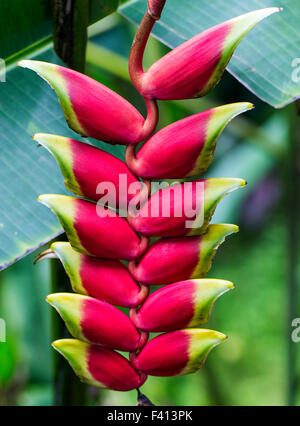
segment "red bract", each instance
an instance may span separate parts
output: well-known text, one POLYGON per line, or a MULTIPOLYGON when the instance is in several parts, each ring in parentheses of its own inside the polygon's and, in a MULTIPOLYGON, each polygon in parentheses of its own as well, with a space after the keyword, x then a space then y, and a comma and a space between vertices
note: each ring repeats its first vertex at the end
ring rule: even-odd
POLYGON ((164 128, 151 137, 134 156, 135 146, 128 146, 126 153, 126 162, 131 171, 142 178, 151 179, 176 179, 199 175, 206 171, 212 160, 214 153, 217 140, 227 123, 232 120, 235 116, 252 108, 252 104, 244 102, 217 107, 191 116, 176 122, 164 128))
POLYGON ((35 134, 34 139, 49 150, 57 160, 65 179, 65 184, 67 188, 77 195, 81 195, 90 199, 97 201, 105 194, 109 191, 111 195, 108 201, 109 207, 116 208, 126 209, 128 203, 134 196, 127 190, 131 184, 137 191, 142 189, 142 185, 130 171, 124 162, 109 153, 87 144, 76 140, 59 136, 47 134, 35 134))
POLYGON ((189 374, 194 372, 201 367, 211 349, 226 339, 224 334, 212 330, 200 329, 184 329, 163 334, 156 337, 148 342, 137 356, 138 357, 132 359, 133 366, 146 374, 156 376, 171 376, 189 374))
POLYGON ((69 126, 73 130, 83 136, 88 136, 100 140, 115 144, 135 144, 150 136, 156 125, 156 105, 152 102, 147 100, 148 110, 148 117, 146 121, 139 112, 127 101, 116 93, 111 90, 100 83, 83 74, 58 65, 39 61, 23 60, 18 64, 22 67, 31 69, 36 72, 49 83, 56 92, 60 102, 69 126))
POLYGON ((70 279, 73 290, 77 293, 86 294, 97 299, 106 301, 115 305, 129 308, 137 306, 142 303, 148 294, 148 288, 144 286, 140 287, 133 278, 124 264, 117 260, 101 259, 89 256, 81 253, 73 249, 69 243, 65 242, 56 242, 51 245, 51 249, 40 254, 39 259, 58 257, 61 261, 70 279))
POLYGON ((200 236, 190 237, 168 238, 164 238, 157 241, 148 249, 137 265, 134 261, 129 263, 129 270, 136 280, 148 285, 161 285, 173 283, 177 281, 199 278, 204 277, 210 269, 212 261, 217 249, 227 236, 238 231, 237 225, 223 224, 209 225, 206 233, 200 236))
POLYGON ((132 48, 129 67, 131 78, 135 86, 144 97, 156 99, 185 99, 203 96, 212 90, 220 79, 235 49, 244 36, 259 22, 270 15, 281 10, 275 7, 258 10, 242 15, 213 27, 194 37, 173 50, 152 65, 147 72, 143 72, 142 63, 144 48, 152 27, 150 22, 144 34, 144 38, 139 35, 138 40, 132 48))
POLYGON ((67 293, 56 293, 48 296, 47 300, 59 313, 65 322, 71 334, 75 337, 90 343, 99 344, 114 349, 125 351, 135 351, 143 344, 143 338, 126 315, 116 308, 108 303, 86 296, 67 293))
POLYGON ((53 347, 65 357, 70 364, 74 371, 80 378, 83 381, 91 385, 103 388, 107 388, 119 391, 128 391, 140 387, 145 381, 147 376, 136 371, 126 358, 113 350, 94 345, 91 345, 75 339, 63 339, 53 342, 53 347))
POLYGON ((212 178, 171 185, 167 187, 154 192, 146 203, 137 211, 133 213, 129 205, 128 220, 130 225, 138 232, 146 236, 155 236, 166 237, 192 235, 199 235, 205 231, 217 205, 224 196, 236 189, 246 184, 245 180, 234 178, 212 178))
POLYGON ((40 202, 52 209, 59 219, 66 232, 71 245, 77 250, 83 253, 98 257, 130 260, 138 257, 145 252, 148 242, 144 237, 141 240, 125 219, 119 216, 113 211, 91 202, 67 196, 50 194, 46 194, 39 197, 40 202))
POLYGON ((229 281, 209 279, 189 280, 176 283, 163 287, 151 294, 143 304, 139 310, 131 310, 131 319, 137 328, 149 332, 162 332, 176 330, 188 327, 195 327, 204 324, 208 321, 210 312, 215 301, 220 295, 233 288, 233 284, 229 281))

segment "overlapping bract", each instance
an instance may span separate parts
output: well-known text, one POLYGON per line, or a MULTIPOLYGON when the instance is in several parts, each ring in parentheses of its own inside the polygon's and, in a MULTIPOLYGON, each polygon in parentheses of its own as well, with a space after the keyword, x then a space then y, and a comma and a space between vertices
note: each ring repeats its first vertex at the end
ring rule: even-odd
POLYGON ((163 332, 198 326, 207 323, 213 304, 220 295, 233 288, 233 284, 229 281, 210 279, 198 279, 178 282, 161 288, 150 295, 138 311, 131 310, 131 319, 137 328, 149 332, 163 332))
POLYGON ((151 196, 135 215, 129 209, 128 220, 133 229, 145 236, 166 237, 173 237, 191 235, 197 235, 204 233, 217 205, 224 196, 233 191, 247 184, 243 179, 233 178, 210 178, 212 179, 199 180, 171 185, 155 192, 151 196))
POLYGON ((132 81, 146 101, 148 114, 146 119, 128 102, 110 89, 84 75, 60 66, 36 61, 21 61, 20 65, 35 71, 49 83, 56 92, 69 125, 75 132, 111 143, 128 145, 126 151, 126 164, 106 152, 76 140, 47 134, 38 134, 33 137, 51 152, 59 163, 66 185, 73 193, 86 199, 50 194, 41 196, 40 201, 54 211, 66 232, 69 242, 56 242, 36 259, 59 258, 70 279, 75 294, 57 293, 48 296, 47 300, 60 314, 74 338, 55 341, 53 345, 68 361, 75 372, 83 381, 96 386, 122 391, 127 391, 142 386, 148 375, 171 376, 191 373, 200 368, 210 350, 226 339, 225 335, 213 330, 195 328, 207 322, 215 300, 234 286, 230 281, 203 278, 208 272, 217 249, 227 236, 238 231, 238 226, 229 224, 209 224, 217 204, 229 192, 245 185, 245 180, 234 178, 199 179, 188 183, 179 183, 154 192, 146 201, 149 185, 145 185, 138 179, 181 179, 196 176, 206 171, 212 161, 217 139, 229 121, 239 114, 253 107, 245 102, 223 106, 199 113, 170 125, 150 137, 157 123, 158 115, 155 99, 182 99, 205 95, 217 84, 235 48, 248 31, 262 19, 280 9, 276 8, 263 9, 246 14, 221 24, 202 33, 172 51, 143 72, 142 65, 144 49, 155 20, 159 19, 166 0, 148 0, 148 10, 139 29, 131 50, 129 69, 132 81), (118 212, 97 202, 104 189, 98 185, 109 182, 114 187, 116 199, 115 210, 125 210, 129 207, 127 220, 118 212), (130 308, 129 317, 112 305, 130 308), (164 285, 148 297, 149 289, 152 285, 164 285), (140 150, 135 154, 135 145, 149 137, 140 150), (148 237, 163 237, 148 247, 148 237), (130 352, 129 361, 115 350, 130 352), (148 341, 149 332, 163 333, 148 341), (138 203, 131 205, 138 191, 140 196, 138 203), (121 260, 129 261, 128 268, 121 260))
POLYGON ((20 66, 33 70, 49 83, 56 93, 58 97, 67 122, 70 128, 82 136, 86 136, 114 144, 135 144, 150 136, 156 125, 156 122, 151 120, 150 126, 138 111, 127 101, 119 95, 100 83, 80 73, 58 65, 38 61, 24 60, 19 63, 20 66))
POLYGON ((189 374, 194 372, 201 367, 211 349, 226 339, 224 334, 212 330, 200 329, 184 329, 159 335, 148 342, 133 361, 133 366, 146 374, 156 376, 171 376, 189 374))
POLYGON ((40 258, 50 257, 51 258, 55 257, 60 259, 70 279, 73 290, 77 293, 88 295, 97 299, 105 301, 118 306, 131 308, 140 305, 148 295, 148 287, 144 286, 139 286, 123 263, 117 260, 92 257, 79 252, 66 242, 56 242, 51 245, 51 249, 41 253, 40 258))
POLYGON ((109 303, 86 296, 68 293, 56 293, 48 296, 47 300, 59 313, 65 322, 70 332, 74 337, 87 342, 96 344, 123 351, 134 352, 139 349, 141 342, 141 335, 127 316, 122 312, 109 303))
POLYGON ((147 247, 149 241, 144 237, 140 238, 136 233, 129 225, 125 218, 121 217, 115 212, 100 205, 84 200, 62 195, 50 194, 44 194, 39 197, 39 201, 49 207, 56 214, 64 229, 72 246, 77 250, 85 254, 93 256, 106 258, 131 260, 136 258, 143 254, 147 247))
POLYGON ((60 339, 52 343, 53 347, 64 356, 80 379, 88 384, 102 388, 106 388, 121 391, 128 391, 141 386, 145 381, 147 377, 145 374, 138 372, 126 358, 113 350, 97 345, 91 345, 76 339, 60 339))
POLYGON ((218 248, 229 234, 238 232, 238 226, 229 224, 213 224, 208 227, 206 234, 199 236, 172 238, 162 238, 152 244, 144 255, 140 260, 138 264, 134 261, 129 262, 129 270, 136 280, 147 285, 163 285, 172 283, 179 281, 204 277, 208 272, 211 266, 213 258, 218 248))
POLYGON ((235 116, 253 108, 252 104, 244 102, 240 103, 230 104, 215 108, 196 114, 171 124, 154 134, 141 148, 136 155, 134 155, 135 147, 131 145, 127 148, 126 157, 127 164, 131 171, 140 177, 148 179, 179 179, 199 175, 207 170, 213 158, 217 140, 219 136, 225 127, 235 116))
POLYGON ((165 100, 187 99, 204 96, 212 90, 219 81, 231 57, 239 43, 248 32, 258 23, 263 19, 276 12, 281 10, 274 7, 253 11, 222 23, 203 32, 182 44, 167 54, 155 63, 144 73, 142 69, 142 61, 137 62, 136 66, 131 72, 132 79, 136 87, 143 96, 149 98, 165 100))
POLYGON ((72 139, 54 135, 46 134, 36 134, 33 139, 50 151, 57 161, 65 179, 65 184, 67 188, 75 194, 96 201, 109 190, 112 191, 112 199, 109 205, 114 208, 126 209, 129 202, 134 196, 128 187, 131 187, 137 191, 142 191, 142 184, 130 171, 124 162, 112 155, 102 150, 82 142, 72 139))

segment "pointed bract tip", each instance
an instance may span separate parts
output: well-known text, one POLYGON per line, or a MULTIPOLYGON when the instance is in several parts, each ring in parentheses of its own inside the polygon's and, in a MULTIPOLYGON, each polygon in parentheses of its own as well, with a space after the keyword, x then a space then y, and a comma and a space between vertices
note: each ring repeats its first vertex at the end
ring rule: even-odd
POLYGON ((60 204, 70 202, 70 203, 75 200, 78 200, 75 198, 70 196, 58 194, 43 194, 38 197, 38 201, 46 206, 50 208, 55 205, 55 204, 58 200, 60 204))
POLYGON ((195 328, 193 329, 185 329, 185 332, 189 334, 193 337, 202 339, 203 338, 209 339, 213 341, 214 341, 213 347, 220 343, 228 338, 228 336, 220 332, 213 330, 199 328, 195 328))
POLYGON ((51 250, 56 251, 56 249, 63 249, 65 248, 73 250, 69 242, 63 241, 57 241, 53 243, 52 242, 51 247, 50 245, 51 250))
POLYGON ((58 301, 64 298, 65 295, 67 299, 70 294, 71 293, 54 293, 49 295, 46 298, 46 302, 53 306, 56 306, 58 301))
POLYGON ((230 290, 234 288, 234 284, 230 281, 226 280, 209 278, 205 279, 205 278, 203 279, 195 279, 194 281, 200 285, 201 287, 201 283, 204 282, 211 282, 218 285, 220 287, 227 288, 225 289, 230 290))
POLYGON ((60 353, 64 356, 66 357, 66 354, 73 352, 83 352, 88 346, 88 344, 79 340, 70 338, 68 339, 60 339, 52 342, 51 346, 60 353))
POLYGON ((35 141, 36 141, 43 145, 47 140, 52 139, 56 136, 53 135, 44 133, 37 133, 35 134, 34 134, 32 139, 35 141))
POLYGON ((263 8, 251 11, 243 15, 240 16, 244 16, 251 15, 254 17, 256 16, 256 18, 255 20, 257 23, 262 20, 275 13, 283 11, 282 10, 282 8, 278 7, 270 7, 266 8, 263 8))
POLYGON ((237 23, 237 27, 236 28, 239 32, 239 38, 241 38, 246 34, 256 25, 261 21, 269 16, 273 14, 281 11, 281 9, 277 7, 271 7, 269 8, 264 8, 248 12, 235 18, 231 21, 232 23, 236 22, 237 23))
POLYGON ((47 206, 48 207, 53 199, 55 198, 53 197, 57 197, 60 195, 50 194, 43 194, 39 196, 38 197, 38 202, 40 202, 42 204, 47 206))
MULTIPOLYGON (((41 64, 45 63, 41 61, 31 60, 30 60, 25 59, 18 62, 17 65, 23 68, 27 68, 32 70, 38 72, 39 69, 41 64)), ((49 65, 53 65, 55 64, 51 64, 49 65)))
POLYGON ((224 224, 223 226, 227 228, 227 230, 231 232, 231 233, 235 233, 239 232, 239 226, 234 224, 224 224))

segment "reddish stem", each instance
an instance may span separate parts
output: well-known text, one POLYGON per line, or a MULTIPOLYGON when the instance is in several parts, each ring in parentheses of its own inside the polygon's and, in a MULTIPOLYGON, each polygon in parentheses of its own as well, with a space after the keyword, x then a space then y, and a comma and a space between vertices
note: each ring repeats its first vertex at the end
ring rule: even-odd
POLYGON ((139 92, 141 88, 141 80, 144 74, 143 67, 143 61, 144 51, 150 34, 155 22, 155 20, 147 11, 144 17, 139 26, 134 39, 132 45, 129 58, 129 72, 132 82, 139 92))
POLYGON ((147 116, 143 126, 141 136, 141 140, 144 140, 150 136, 157 126, 159 114, 158 113, 158 109, 157 105, 156 100, 152 99, 144 98, 147 108, 147 116))

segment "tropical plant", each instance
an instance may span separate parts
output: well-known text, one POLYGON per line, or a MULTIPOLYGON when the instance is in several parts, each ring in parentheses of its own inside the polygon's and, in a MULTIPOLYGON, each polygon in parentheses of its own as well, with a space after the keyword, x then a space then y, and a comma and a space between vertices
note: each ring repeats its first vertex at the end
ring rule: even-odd
POLYGON ((50 84, 57 94, 69 127, 80 135, 94 138, 112 144, 126 144, 126 164, 111 154, 77 140, 41 133, 35 135, 34 139, 49 150, 59 163, 67 188, 80 198, 51 194, 41 195, 39 200, 57 214, 70 242, 56 242, 37 259, 56 258, 61 260, 68 275, 75 293, 53 293, 46 298, 62 317, 73 338, 54 341, 52 346, 66 358, 80 379, 92 385, 123 391, 140 388, 149 375, 170 376, 193 373, 200 368, 211 349, 227 338, 222 333, 197 327, 206 323, 215 300, 234 285, 228 281, 204 278, 210 267, 215 252, 226 236, 238 230, 237 225, 223 224, 208 225, 219 201, 228 193, 245 185, 244 179, 230 178, 199 179, 199 175, 205 172, 212 161, 217 140, 223 129, 235 116, 252 108, 252 104, 244 102, 217 107, 173 123, 151 136, 157 124, 158 116, 157 100, 177 100, 203 96, 212 90, 220 79, 235 49, 244 36, 260 21, 281 9, 271 8, 257 10, 227 21, 200 34, 178 47, 153 64, 147 71, 143 72, 143 55, 151 30, 161 14, 165 1, 149 0, 148 9, 139 27, 132 46, 129 61, 129 71, 132 82, 143 97, 147 107, 146 119, 126 100, 103 85, 82 74, 64 67, 45 62, 22 60, 19 64, 36 72, 50 84), (153 192, 153 179, 179 179, 179 182, 153 192), (164 285, 149 296, 149 288, 153 285, 164 285), (130 309, 129 317, 113 305, 130 309), (149 237, 160 237, 149 248, 149 237), (136 145, 147 139, 136 155, 136 145), (115 190, 113 200, 107 194, 111 188, 115 190), (163 333, 149 340, 149 333, 163 333), (129 360, 117 351, 129 352, 129 360), (168 215, 164 214, 163 205, 167 205, 168 215), (191 176, 197 179, 187 182, 191 176))

